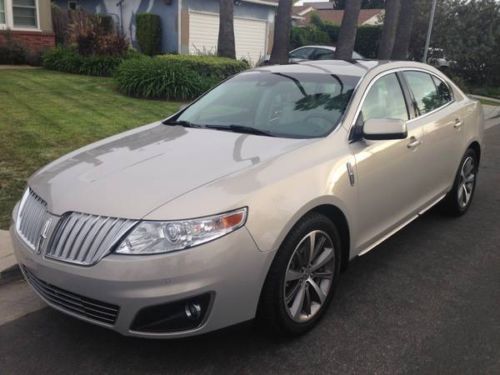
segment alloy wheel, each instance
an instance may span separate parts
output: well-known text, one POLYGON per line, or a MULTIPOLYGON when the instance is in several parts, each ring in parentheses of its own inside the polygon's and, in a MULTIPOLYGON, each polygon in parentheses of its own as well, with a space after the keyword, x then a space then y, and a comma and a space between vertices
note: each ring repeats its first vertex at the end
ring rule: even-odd
POLYGON ((306 322, 313 318, 320 310, 325 303, 332 286, 336 261, 334 245, 329 235, 323 231, 317 230, 310 232, 304 236, 294 250, 291 257, 286 270, 284 288, 284 301, 286 310, 291 319, 297 322, 302 323, 306 322))
POLYGON ((457 197, 459 205, 463 210, 468 205, 471 199, 474 187, 475 179, 475 164, 474 159, 469 155, 464 161, 461 168, 460 175, 460 180, 459 185, 457 191, 457 197))

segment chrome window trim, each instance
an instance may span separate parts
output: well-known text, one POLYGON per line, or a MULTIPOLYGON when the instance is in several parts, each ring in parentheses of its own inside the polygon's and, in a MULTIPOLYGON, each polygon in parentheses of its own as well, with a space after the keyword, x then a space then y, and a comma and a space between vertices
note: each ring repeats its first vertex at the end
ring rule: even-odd
MULTIPOLYGON (((455 98, 454 91, 451 89, 449 84, 442 78, 436 74, 428 70, 422 68, 410 67, 405 68, 394 68, 380 73, 373 77, 365 90, 358 106, 356 109, 355 114, 351 123, 348 129, 348 139, 351 139, 351 135, 352 129, 355 125, 360 112, 369 91, 376 82, 383 77, 390 74, 397 73, 403 73, 407 71, 419 71, 434 76, 446 84, 449 90, 452 95, 452 100, 441 106, 429 112, 424 114, 407 120, 406 123, 409 124, 418 119, 420 119, 430 115, 450 105, 455 102, 455 98)), ((403 89, 401 94, 404 96, 403 89)), ((361 78, 359 83, 361 82, 362 78, 361 78)))

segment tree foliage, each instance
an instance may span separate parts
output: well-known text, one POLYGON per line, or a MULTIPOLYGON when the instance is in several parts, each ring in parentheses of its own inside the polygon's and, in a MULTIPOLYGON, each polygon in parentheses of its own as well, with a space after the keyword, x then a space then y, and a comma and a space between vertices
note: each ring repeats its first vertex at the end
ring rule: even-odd
MULTIPOLYGON (((442 48, 447 59, 451 61, 451 73, 457 75, 471 85, 482 85, 486 83, 490 85, 500 85, 500 4, 494 0, 443 0, 438 2, 430 47, 442 48)), ((414 58, 420 60, 424 52, 425 34, 428 24, 428 19, 432 0, 417 0, 414 29, 410 49, 414 58)))

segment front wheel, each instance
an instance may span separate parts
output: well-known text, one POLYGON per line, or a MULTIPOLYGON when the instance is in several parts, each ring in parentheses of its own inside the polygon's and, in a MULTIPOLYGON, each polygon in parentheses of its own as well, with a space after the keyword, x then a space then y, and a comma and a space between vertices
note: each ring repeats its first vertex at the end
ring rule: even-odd
POLYGON ((257 317, 260 322, 280 335, 298 335, 306 332, 314 326, 323 314, 331 300, 338 280, 341 257, 339 235, 335 225, 326 217, 320 214, 312 213, 303 218, 291 231, 278 251, 268 274, 262 293, 257 317))
POLYGON ((466 213, 471 204, 475 189, 478 169, 478 159, 474 150, 468 149, 461 161, 460 166, 457 172, 452 190, 447 195, 443 201, 442 207, 446 213, 455 216, 460 216, 466 213))

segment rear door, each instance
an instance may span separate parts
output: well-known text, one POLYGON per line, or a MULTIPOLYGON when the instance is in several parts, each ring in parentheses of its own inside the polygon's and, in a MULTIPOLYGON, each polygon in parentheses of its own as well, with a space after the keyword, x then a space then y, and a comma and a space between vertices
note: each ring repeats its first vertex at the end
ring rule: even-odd
POLYGON ((419 173, 422 185, 422 192, 429 203, 443 195, 451 186, 462 155, 463 146, 462 127, 462 119, 459 112, 458 105, 454 102, 451 91, 445 82, 435 75, 422 71, 406 71, 402 73, 413 98, 413 102, 416 118, 411 123, 423 128, 424 132, 421 157, 422 161, 422 169, 419 173))

